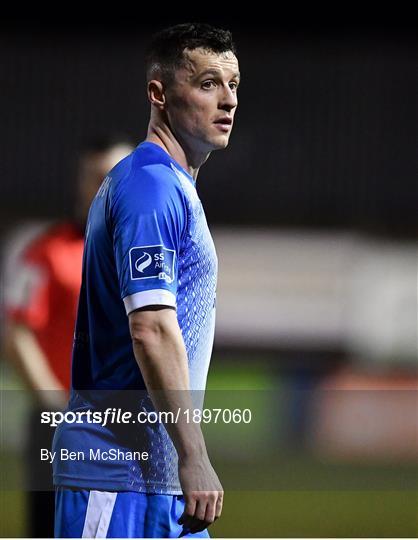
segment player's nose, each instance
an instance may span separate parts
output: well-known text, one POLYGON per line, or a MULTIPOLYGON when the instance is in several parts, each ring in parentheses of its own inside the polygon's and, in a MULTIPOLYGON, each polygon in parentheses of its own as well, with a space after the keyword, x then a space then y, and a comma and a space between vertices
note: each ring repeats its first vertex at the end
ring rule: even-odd
POLYGON ((219 101, 219 109, 225 110, 229 112, 236 108, 238 103, 236 91, 231 89, 229 85, 223 86, 223 91, 221 94, 219 101))

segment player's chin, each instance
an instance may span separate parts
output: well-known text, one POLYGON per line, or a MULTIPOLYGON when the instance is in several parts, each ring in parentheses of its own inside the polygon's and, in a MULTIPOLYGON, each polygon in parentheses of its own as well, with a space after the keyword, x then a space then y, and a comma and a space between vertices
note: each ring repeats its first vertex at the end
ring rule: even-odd
POLYGON ((223 134, 225 135, 220 135, 210 141, 213 148, 213 150, 218 150, 223 149, 227 147, 229 143, 229 134, 223 134))

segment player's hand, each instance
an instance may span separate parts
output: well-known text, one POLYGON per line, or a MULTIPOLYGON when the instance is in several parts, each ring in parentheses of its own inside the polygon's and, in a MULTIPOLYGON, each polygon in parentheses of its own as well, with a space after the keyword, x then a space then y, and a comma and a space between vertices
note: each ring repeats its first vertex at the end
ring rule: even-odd
POLYGON ((183 534, 199 532, 211 525, 214 521, 220 517, 222 511, 224 491, 218 477, 206 455, 198 458, 184 458, 179 460, 179 477, 185 500, 185 510, 177 523, 183 525, 183 534))

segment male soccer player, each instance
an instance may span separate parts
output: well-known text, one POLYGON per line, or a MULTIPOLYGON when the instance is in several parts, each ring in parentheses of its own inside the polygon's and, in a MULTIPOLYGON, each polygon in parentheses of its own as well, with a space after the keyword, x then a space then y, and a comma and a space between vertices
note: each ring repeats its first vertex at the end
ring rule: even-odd
MULTIPOLYGON (((108 173, 91 207, 87 226, 82 281, 73 352, 72 390, 69 408, 71 412, 103 411, 121 395, 132 395, 127 391, 146 389, 147 396, 138 401, 138 412, 162 411, 175 413, 193 408, 190 390, 204 391, 213 341, 217 269, 216 253, 195 184, 199 169, 213 150, 225 148, 228 143, 236 110, 239 68, 230 32, 199 24, 182 24, 162 31, 154 37, 147 58, 147 87, 151 113, 146 141, 108 173)), ((223 496, 222 487, 208 457, 200 426, 180 414, 175 422, 116 424, 63 422, 57 429, 54 441, 54 479, 57 487, 56 508, 56 535, 75 537, 174 537, 183 536, 208 537, 207 527, 221 515, 223 496), (146 451, 149 459, 134 458, 133 451, 146 451)), ((123 398, 134 408, 135 397, 123 398)))

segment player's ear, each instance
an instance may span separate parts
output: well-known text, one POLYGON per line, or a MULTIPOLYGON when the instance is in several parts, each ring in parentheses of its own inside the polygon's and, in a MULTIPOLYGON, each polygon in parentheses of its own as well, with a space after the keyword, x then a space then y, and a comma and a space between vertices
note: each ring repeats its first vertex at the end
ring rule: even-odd
POLYGON ((165 90, 164 86, 162 82, 158 80, 149 81, 147 86, 148 98, 151 104, 161 110, 163 110, 165 106, 166 101, 165 90))

